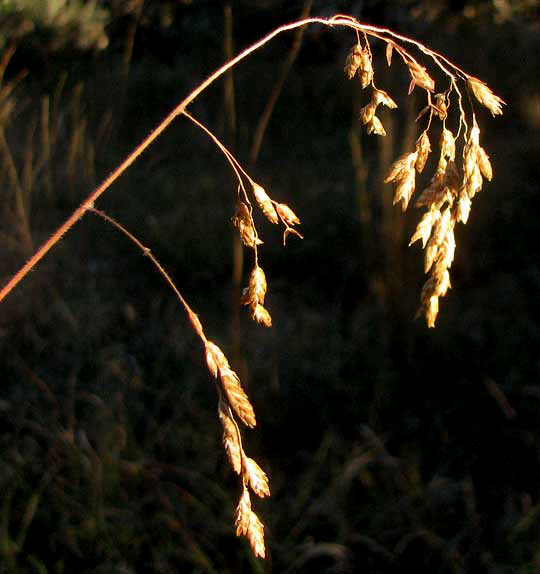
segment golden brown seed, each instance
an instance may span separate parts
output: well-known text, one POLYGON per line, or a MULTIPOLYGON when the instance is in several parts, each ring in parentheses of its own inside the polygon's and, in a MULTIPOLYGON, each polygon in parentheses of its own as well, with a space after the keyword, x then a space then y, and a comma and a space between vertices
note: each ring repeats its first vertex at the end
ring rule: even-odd
POLYGON ((436 316, 437 318, 439 308, 438 297, 432 296, 429 300, 427 304, 425 312, 426 316, 427 324, 429 328, 434 328, 435 324, 436 316))
POLYGON ((263 305, 257 303, 251 307, 252 315, 253 319, 257 321, 258 323, 263 325, 267 327, 272 327, 272 322, 271 315, 263 305))
POLYGON ((243 460, 243 472, 245 479, 254 493, 261 497, 270 496, 270 492, 267 475, 254 460, 244 455, 243 460))
POLYGON ((242 494, 235 512, 235 518, 236 536, 244 536, 248 534, 251 515, 251 502, 249 492, 245 486, 244 486, 242 494))
POLYGON ((297 216, 292 210, 292 209, 285 204, 279 203, 276 207, 279 216, 285 224, 289 226, 293 226, 296 224, 300 224, 300 220, 297 216))
POLYGON ((223 427, 223 443, 233 470, 236 474, 240 474, 242 463, 242 450, 237 427, 231 415, 229 407, 224 400, 220 398, 218 408, 218 414, 223 427))
POLYGON ((417 152, 402 154, 391 166, 384 180, 385 183, 396 181, 399 181, 407 177, 409 173, 413 170, 417 157, 417 152))
POLYGON ((415 232, 411 238, 409 245, 410 246, 415 242, 420 239, 422 240, 422 248, 425 248, 431 234, 433 224, 440 216, 440 211, 437 209, 431 209, 425 213, 422 218, 418 224, 415 232))
POLYGON ((393 201, 394 206, 397 202, 402 202, 402 211, 405 211, 407 207, 411 197, 414 192, 415 186, 415 172, 413 168, 402 181, 401 181, 396 189, 393 201))
POLYGON ((263 269, 257 265, 256 265, 251 274, 249 282, 248 293, 248 300, 246 304, 264 304, 265 294, 266 296, 267 284, 266 278, 263 269))
POLYGON ((360 66, 361 62, 361 56, 362 50, 360 45, 357 44, 353 46, 346 59, 346 62, 344 70, 349 80, 355 76, 357 71, 360 66))
POLYGON ((230 406, 246 426, 251 427, 256 426, 256 420, 253 408, 246 394, 242 388, 237 374, 231 369, 227 367, 223 367, 219 369, 219 375, 230 406))
POLYGON ((386 48, 386 58, 388 66, 390 67, 391 65, 393 50, 393 44, 389 42, 388 41, 386 48))
POLYGON ((374 74, 371 60, 371 56, 368 50, 365 49, 361 51, 360 58, 360 69, 361 73, 360 75, 362 88, 365 88, 372 82, 374 74))
POLYGON ((420 174, 423 170, 429 154, 431 149, 429 138, 425 130, 417 140, 416 143, 417 160, 416 158, 415 167, 420 174))
POLYGON ((373 116, 367 126, 367 130, 368 134, 373 134, 377 135, 386 136, 386 132, 382 123, 377 116, 373 116))
POLYGON ((394 109, 398 107, 394 100, 384 91, 378 89, 374 89, 372 100, 373 104, 376 106, 380 104, 384 105, 390 109, 394 109))
POLYGON ((254 182, 253 186, 253 190, 257 203, 265 216, 266 216, 268 220, 275 224, 279 222, 278 216, 274 207, 272 201, 268 195, 262 187, 254 182))
POLYGON ((451 160, 455 160, 455 139, 451 131, 445 128, 442 131, 440 144, 441 150, 441 157, 451 160))
POLYGON ((492 172, 492 168, 491 163, 487 154, 483 148, 480 145, 478 148, 477 159, 478 165, 483 176, 489 181, 491 181, 493 173, 492 172))
POLYGON ((372 118, 373 118, 375 113, 376 107, 373 103, 369 103, 360 110, 360 118, 363 124, 365 125, 371 122, 372 118))
POLYGON ((493 116, 502 114, 502 106, 507 104, 499 97, 495 95, 485 83, 478 79, 470 76, 467 81, 469 87, 478 101, 487 108, 489 109, 493 116))
POLYGON ((434 90, 435 82, 429 75, 424 67, 415 62, 411 60, 407 62, 412 79, 409 89, 409 95, 416 85, 427 90, 431 92, 434 90))
POLYGON ((205 345, 206 357, 207 364, 210 372, 214 377, 217 377, 220 368, 229 368, 229 363, 223 352, 221 350, 216 344, 211 341, 207 341, 205 345))
POLYGON ((246 204, 240 201, 238 201, 236 206, 232 221, 239 231, 242 242, 250 248, 263 243, 258 238, 255 230, 250 212, 246 204))
POLYGON ((457 207, 456 220, 466 224, 470 213, 471 204, 471 200, 464 187, 460 192, 457 207))
POLYGON ((265 557, 264 528, 264 526, 256 514, 251 510, 250 512, 249 525, 247 533, 247 537, 255 556, 263 558, 265 557))

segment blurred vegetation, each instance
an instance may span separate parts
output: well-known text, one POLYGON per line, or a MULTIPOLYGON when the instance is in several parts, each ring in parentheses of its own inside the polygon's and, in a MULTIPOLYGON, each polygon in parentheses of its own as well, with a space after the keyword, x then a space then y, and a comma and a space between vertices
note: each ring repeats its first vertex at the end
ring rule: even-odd
MULTIPOLYGON (((347 32, 309 28, 270 121, 254 174, 276 199, 288 202, 302 218, 304 242, 291 237, 285 250, 277 233, 263 222, 262 264, 269 282, 268 304, 276 326, 264 331, 238 312, 232 276, 234 180, 213 143, 180 118, 97 205, 132 229, 166 267, 201 318, 209 335, 233 354, 258 414, 258 428, 244 435, 249 451, 269 473, 273 497, 257 506, 267 527, 268 561, 255 561, 246 543, 235 538, 232 522, 239 487, 224 458, 216 412, 216 394, 199 345, 174 297, 144 257, 111 228, 88 215, 1 305, 0 479, 0 573, 339 572, 531 573, 540 570, 540 323, 537 225, 540 140, 539 2, 379 2, 314 2, 313 14, 345 12, 418 38, 485 81, 509 103, 502 119, 479 113, 479 121, 496 176, 475 201, 469 224, 458 232, 452 291, 445 300, 434 332, 413 319, 422 283, 420 250, 405 247, 419 215, 391 209, 391 188, 380 183, 386 167, 416 136, 411 129, 419 101, 405 99, 407 80, 395 64, 389 71, 376 43, 378 83, 397 98, 400 109, 385 120, 390 136, 379 142, 361 132, 356 117, 365 97, 342 73, 344 58, 354 39, 347 32)), ((4 282, 153 126, 223 60, 223 4, 204 0, 163 2, 1 1, 0 117, 1 273, 4 282)), ((292 41, 284 36, 234 71, 236 132, 225 111, 223 85, 215 86, 194 105, 193 112, 234 147, 246 165, 256 126, 292 41)), ((238 0, 232 4, 236 51, 301 12, 303 2, 238 0)))

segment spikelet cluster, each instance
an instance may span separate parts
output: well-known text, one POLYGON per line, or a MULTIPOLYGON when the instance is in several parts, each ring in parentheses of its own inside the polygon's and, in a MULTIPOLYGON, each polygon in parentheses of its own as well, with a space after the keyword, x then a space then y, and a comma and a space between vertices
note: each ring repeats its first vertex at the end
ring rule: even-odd
MULTIPOLYGON (((422 289, 419 314, 425 316, 428 326, 433 328, 438 313, 440 297, 446 294, 451 285, 449 271, 453 262, 456 245, 454 231, 457 222, 466 223, 471 209, 471 201, 482 187, 483 178, 491 180, 492 170, 489 157, 479 142, 480 131, 473 112, 471 129, 462 104, 462 95, 457 85, 458 78, 465 81, 467 89, 479 103, 486 107, 494 116, 502 113, 503 100, 494 94, 484 82, 462 72, 456 77, 433 56, 433 60, 448 77, 450 87, 446 91, 435 94, 435 81, 428 72, 395 38, 376 37, 386 42, 386 59, 389 66, 392 62, 392 54, 397 51, 408 69, 410 76, 409 95, 417 85, 426 92, 427 104, 417 117, 417 121, 427 114, 429 118, 427 126, 417 139, 415 149, 400 156, 392 165, 384 180, 395 185, 393 204, 400 204, 404 212, 408 207, 416 188, 418 174, 423 172, 431 152, 431 144, 429 134, 433 118, 438 118, 443 125, 439 142, 439 158, 436 169, 427 186, 418 196, 415 206, 426 208, 408 245, 421 241, 424 252, 424 269, 428 277, 422 289), (456 162, 456 137, 446 126, 451 94, 458 100, 459 126, 465 128, 462 143, 462 162, 456 162)), ((372 98, 360 111, 360 120, 369 134, 385 136, 386 131, 376 112, 380 103, 392 109, 397 107, 395 101, 385 92, 375 87, 371 50, 365 33, 365 46, 361 44, 360 37, 347 56, 344 70, 349 80, 359 76, 363 88, 372 87, 372 98)), ((421 48, 425 55, 430 52, 421 48)))
POLYGON ((350 80, 357 75, 360 79, 362 88, 366 87, 372 82, 374 74, 372 63, 372 57, 368 46, 362 47, 358 42, 351 50, 347 56, 344 70, 350 80))
POLYGON ((218 414, 223 430, 223 444, 233 471, 242 477, 242 493, 235 514, 235 526, 237 536, 245 536, 248 540, 255 555, 264 558, 265 554, 264 531, 264 525, 252 509, 251 504, 250 491, 260 497, 270 496, 270 492, 267 476, 256 461, 247 456, 243 448, 240 430, 235 417, 241 421, 249 427, 254 427, 256 423, 253 408, 241 386, 239 378, 231 368, 222 350, 212 341, 206 340, 205 344, 207 365, 210 372, 219 382, 219 393, 218 414))
POLYGON ((271 327, 272 323, 271 316, 267 309, 263 306, 267 288, 267 282, 263 269, 256 264, 250 276, 249 284, 244 290, 242 298, 242 303, 250 308, 252 318, 257 322, 267 327, 271 327))
MULTIPOLYGON (((293 210, 286 204, 275 202, 259 184, 251 181, 253 195, 258 206, 267 220, 274 224, 283 223, 284 229, 283 241, 285 245, 288 234, 295 234, 302 239, 302 235, 293 227, 300 224, 300 220, 293 210)), ((241 302, 249 307, 251 316, 256 322, 270 328, 272 324, 271 316, 264 304, 267 288, 267 283, 264 271, 258 264, 258 259, 256 254, 255 265, 249 279, 249 284, 243 291, 241 302)), ((251 204, 246 194, 246 203, 239 199, 236 206, 232 221, 239 231, 243 244, 255 250, 257 255, 257 247, 263 243, 259 238, 253 217, 251 204)))
POLYGON ((232 220, 233 224, 238 230, 243 244, 248 247, 254 248, 262 243, 257 234, 250 209, 247 204, 240 200, 238 200, 232 220))
MULTIPOLYGON (((361 108, 360 113, 360 120, 366 127, 368 134, 373 134, 382 136, 386 136, 386 131, 380 119, 376 114, 377 108, 380 104, 392 109, 398 108, 396 102, 384 91, 376 88, 374 84, 374 71, 372 65, 372 56, 366 38, 366 46, 362 47, 359 43, 353 46, 347 57, 344 71, 351 80, 357 75, 360 79, 363 90, 371 84, 373 89, 371 99, 368 104, 361 108)), ((390 66, 392 44, 388 44, 390 49, 387 53, 387 58, 390 66)))
MULTIPOLYGON (((453 133, 443 126, 439 143, 440 153, 436 169, 428 185, 419 195, 415 203, 416 207, 426 208, 408 245, 420 241, 424 250, 424 271, 429 274, 421 292, 421 302, 418 314, 424 316, 429 327, 434 327, 439 308, 439 298, 445 295, 451 286, 449 270, 453 262, 456 246, 454 232, 456 222, 467 223, 472 199, 482 187, 483 177, 491 181, 492 171, 488 155, 479 143, 480 131, 474 117, 473 124, 463 148, 462 175, 456 164, 456 143, 453 133)), ((407 207, 415 188, 415 174, 422 171, 432 148, 426 131, 417 139, 415 151, 398 158, 391 167, 385 181, 397 184, 393 203, 401 202, 404 211, 407 207)))

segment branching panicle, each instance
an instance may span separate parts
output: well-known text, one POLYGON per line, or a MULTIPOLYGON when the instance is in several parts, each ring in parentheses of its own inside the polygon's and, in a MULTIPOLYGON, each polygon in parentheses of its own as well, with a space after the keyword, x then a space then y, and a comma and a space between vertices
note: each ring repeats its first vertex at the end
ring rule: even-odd
POLYGON ((288 204, 277 201, 247 173, 238 160, 209 129, 186 110, 211 84, 241 61, 282 33, 314 24, 351 29, 356 35, 356 42, 346 57, 344 71, 349 80, 358 80, 366 97, 359 118, 368 133, 384 137, 387 132, 377 113, 380 105, 394 110, 398 107, 392 96, 375 85, 376 72, 370 41, 385 43, 387 64, 391 66, 393 55, 407 68, 410 77, 409 94, 417 87, 426 99, 416 120, 426 122, 413 148, 394 161, 384 181, 395 185, 394 202, 406 210, 411 201, 425 168, 431 164, 432 142, 438 142, 438 161, 427 186, 417 195, 415 206, 426 208, 408 245, 421 241, 424 252, 424 269, 428 276, 421 291, 419 315, 424 316, 429 327, 434 327, 439 308, 439 298, 445 296, 450 286, 450 271, 456 248, 454 230, 457 223, 467 223, 473 198, 482 189, 483 179, 492 180, 493 172, 488 154, 480 144, 480 131, 472 104, 478 102, 495 116, 501 114, 505 103, 482 81, 471 76, 443 56, 417 41, 384 28, 363 24, 348 16, 338 15, 328 19, 308 18, 278 28, 224 64, 177 105, 159 124, 81 204, 6 284, 0 292, 1 302, 13 289, 87 212, 94 213, 123 233, 148 257, 177 296, 194 331, 203 344, 208 370, 216 385, 219 400, 218 413, 223 432, 223 445, 233 471, 240 477, 242 491, 235 515, 236 534, 247 538, 256 556, 265 557, 264 526, 251 507, 250 491, 260 497, 271 495, 267 475, 255 461, 247 456, 243 448, 239 422, 251 428, 256 425, 255 412, 238 376, 220 347, 206 337, 203 325, 154 255, 132 234, 114 219, 93 207, 96 201, 170 125, 175 118, 182 115, 207 134, 224 156, 235 175, 238 187, 232 221, 243 243, 253 254, 253 268, 241 302, 249 308, 251 317, 258 323, 270 327, 273 320, 264 305, 267 292, 267 280, 259 261, 258 249, 263 244, 256 227, 257 207, 269 222, 283 226, 283 243, 291 234, 303 238, 296 228, 301 220, 288 204), (465 112, 463 93, 466 89, 472 109, 465 112), (456 122, 449 128, 445 123, 456 122), (434 93, 436 85, 441 93, 434 93))

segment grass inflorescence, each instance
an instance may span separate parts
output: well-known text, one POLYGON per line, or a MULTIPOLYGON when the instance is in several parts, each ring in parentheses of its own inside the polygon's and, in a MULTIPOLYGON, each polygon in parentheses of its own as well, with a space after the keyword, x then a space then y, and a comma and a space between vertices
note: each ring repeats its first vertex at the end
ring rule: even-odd
MULTIPOLYGON (((240 494, 234 517, 236 534, 247 538, 256 556, 265 557, 264 525, 252 506, 251 495, 263 498, 270 495, 268 476, 259 464, 246 454, 242 438, 241 425, 252 429, 256 424, 255 411, 240 379, 221 347, 207 336, 203 323, 150 250, 120 223, 96 207, 98 200, 147 148, 152 145, 177 117, 184 117, 204 132, 220 149, 236 177, 235 205, 230 217, 242 243, 252 256, 249 279, 238 304, 246 306, 252 319, 261 326, 272 327, 271 310, 265 305, 268 285, 260 250, 264 242, 256 221, 259 215, 281 229, 283 245, 290 237, 303 238, 299 230, 300 218, 289 204, 280 200, 254 177, 208 127, 198 120, 187 108, 214 82, 241 61, 282 33, 315 24, 352 31, 356 39, 346 58, 344 70, 348 80, 359 81, 367 96, 358 118, 369 134, 384 137, 387 132, 379 113, 382 106, 395 111, 399 99, 375 84, 378 78, 372 52, 382 43, 388 67, 404 65, 411 81, 404 90, 408 95, 419 89, 426 100, 415 118, 422 129, 413 148, 394 161, 383 181, 395 186, 394 204, 400 204, 404 212, 412 202, 424 211, 409 244, 420 241, 424 250, 424 271, 428 276, 421 290, 418 315, 424 317, 429 327, 434 327, 439 310, 439 300, 451 287, 450 274, 456 247, 454 230, 457 223, 467 224, 473 198, 482 188, 484 179, 491 180, 493 174, 488 154, 480 143, 481 132, 477 118, 476 103, 486 108, 495 116, 501 114, 504 103, 485 83, 469 74, 443 56, 417 41, 384 28, 363 24, 348 16, 338 15, 328 19, 308 18, 278 28, 233 58, 212 74, 175 107, 159 124, 80 205, 0 291, 0 300, 4 299, 12 290, 85 214, 94 213, 128 237, 152 262, 175 293, 186 313, 190 324, 202 344, 209 374, 215 382, 218 396, 218 416, 221 424, 224 448, 233 472, 240 478, 240 494), (434 168, 429 181, 423 182, 425 168, 434 168)), ((21 214, 21 234, 24 230, 25 221, 21 214)))

